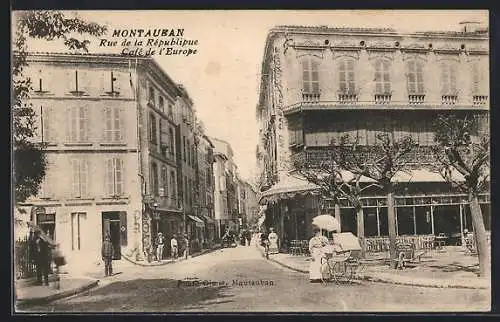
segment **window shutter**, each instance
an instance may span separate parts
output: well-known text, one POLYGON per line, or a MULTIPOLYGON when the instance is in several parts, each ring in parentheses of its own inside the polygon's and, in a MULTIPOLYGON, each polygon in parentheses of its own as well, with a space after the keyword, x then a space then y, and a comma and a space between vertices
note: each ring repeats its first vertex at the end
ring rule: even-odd
POLYGON ((376 89, 376 93, 381 93, 382 91, 382 77, 381 72, 382 74, 381 66, 381 62, 379 61, 378 60, 375 64, 375 77, 376 89))
POLYGON ((88 190, 90 186, 89 183, 88 159, 80 159, 80 187, 81 197, 85 197, 88 196, 89 191, 88 190))
POLYGON ((108 143, 113 141, 112 140, 112 108, 108 106, 105 106, 103 110, 103 114, 104 114, 103 118, 104 122, 103 136, 103 140, 108 143))
POLYGON ((472 67, 472 93, 474 94, 478 94, 479 92, 479 73, 478 62, 473 62, 472 67))
POLYGON ((444 63, 443 63, 441 67, 441 74, 442 90, 442 94, 449 94, 450 90, 449 83, 449 77, 448 64, 444 63))
POLYGON ((112 196, 114 193, 114 164, 113 159, 110 158, 105 160, 105 187, 105 191, 107 196, 112 196))
POLYGON ((87 123, 85 117, 86 119, 86 107, 84 106, 80 106, 77 111, 78 115, 77 117, 78 123, 77 141, 80 142, 86 142, 86 129, 87 123))
POLYGON ((383 62, 384 76, 384 80, 383 78, 384 84, 384 93, 389 93, 391 89, 390 88, 390 66, 389 62, 383 62))
POLYGON ((69 118, 68 127, 68 141, 71 142, 76 142, 77 134, 76 135, 77 127, 77 107, 73 106, 69 107, 68 108, 68 114, 69 118))
POLYGON ((53 142, 52 126, 51 121, 52 123, 52 115, 51 107, 44 107, 46 106, 42 107, 43 115, 43 141, 46 142, 53 142))
POLYGON ((309 93, 311 90, 309 84, 310 86, 309 64, 309 59, 308 61, 307 59, 302 61, 303 75, 303 90, 304 92, 309 93))
POLYGON ((452 93, 452 94, 456 92, 457 74, 457 69, 455 64, 450 64, 450 73, 449 71, 450 79, 450 90, 452 93))
POLYGON ((119 196, 123 195, 124 191, 124 181, 123 164, 123 160, 119 158, 115 158, 114 160, 115 166, 115 194, 119 196))
POLYGON ((121 246, 127 246, 127 214, 125 211, 121 211, 119 214, 120 224, 120 240, 121 246))
POLYGON ((121 93, 122 86, 121 86, 124 81, 126 81, 125 77, 124 77, 123 73, 114 71, 116 72, 113 72, 113 76, 115 80, 113 83, 113 90, 117 93, 121 93))
POLYGON ((346 79, 346 70, 345 61, 343 60, 339 62, 339 81, 340 89, 341 91, 345 91, 347 90, 346 79))
POLYGON ((125 108, 121 106, 117 108, 119 115, 119 122, 117 132, 118 141, 123 143, 124 139, 125 120, 125 108))
POLYGON ((71 159, 72 173, 72 195, 75 197, 81 197, 80 184, 80 175, 79 160, 77 159, 71 159))
POLYGON ((417 89, 419 93, 424 93, 425 89, 424 88, 423 69, 423 63, 419 61, 416 66, 417 68, 417 79, 416 79, 418 87, 417 89))
POLYGON ((414 93, 416 92, 415 83, 415 63, 414 61, 410 61, 408 64, 408 90, 410 94, 414 93))
POLYGON ((66 82, 62 82, 65 83, 67 86, 65 92, 68 93, 76 90, 75 74, 75 70, 68 70, 65 75, 66 82))
POLYGON ((311 60, 311 80, 312 84, 311 85, 311 89, 313 93, 318 93, 319 91, 319 66, 318 62, 311 60))
POLYGON ((113 126, 112 138, 113 142, 119 142, 121 138, 120 137, 120 129, 121 117, 121 113, 120 106, 116 106, 112 108, 113 112, 112 114, 113 118, 112 122, 113 126))
POLYGON ((355 91, 355 78, 354 61, 350 60, 349 59, 347 63, 348 79, 348 88, 349 92, 351 92, 355 91))

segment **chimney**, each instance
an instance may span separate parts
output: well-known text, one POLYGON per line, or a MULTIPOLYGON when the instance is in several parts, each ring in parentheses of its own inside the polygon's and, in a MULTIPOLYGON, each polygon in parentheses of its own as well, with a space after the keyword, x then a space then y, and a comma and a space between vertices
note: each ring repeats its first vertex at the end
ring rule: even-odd
POLYGON ((477 21, 463 21, 459 23, 461 27, 461 32, 466 32, 466 33, 479 31, 481 28, 481 23, 477 21))

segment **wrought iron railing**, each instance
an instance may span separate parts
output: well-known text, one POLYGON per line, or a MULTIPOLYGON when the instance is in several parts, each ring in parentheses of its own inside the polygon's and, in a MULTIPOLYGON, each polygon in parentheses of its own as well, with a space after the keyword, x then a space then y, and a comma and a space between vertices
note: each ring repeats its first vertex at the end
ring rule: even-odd
POLYGON ((30 247, 30 241, 27 237, 15 240, 15 253, 14 251, 15 260, 16 266, 15 264, 16 279, 27 278, 34 277, 36 274, 36 270, 32 253, 30 247))

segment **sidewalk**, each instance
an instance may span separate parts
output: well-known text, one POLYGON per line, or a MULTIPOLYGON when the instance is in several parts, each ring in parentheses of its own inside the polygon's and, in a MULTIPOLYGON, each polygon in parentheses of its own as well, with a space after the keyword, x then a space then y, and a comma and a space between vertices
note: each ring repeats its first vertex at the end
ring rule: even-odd
POLYGON ((145 261, 147 260, 138 261, 124 254, 122 254, 122 258, 131 263, 140 266, 148 267, 153 266, 161 266, 169 264, 175 263, 206 254, 214 251, 219 249, 220 248, 217 244, 213 248, 209 249, 204 249, 198 252, 189 255, 187 259, 183 257, 179 257, 179 258, 175 260, 173 259, 165 259, 161 261, 156 261, 152 260, 151 262, 145 261))
MULTIPOLYGON (((414 267, 401 270, 390 269, 386 263, 386 255, 369 255, 367 259, 363 261, 364 270, 359 274, 359 278, 365 280, 403 285, 442 288, 490 289, 492 282, 488 279, 477 277, 478 265, 477 257, 464 254, 461 247, 450 246, 446 248, 446 252, 433 252, 422 258, 421 263, 414 265, 414 267)), ((311 258, 306 256, 294 256, 282 253, 274 255, 270 255, 269 260, 287 268, 301 273, 308 274, 311 258)))
POLYGON ((49 281, 49 286, 35 285, 26 282, 16 281, 15 285, 16 305, 16 309, 21 309, 29 305, 41 304, 53 301, 57 299, 63 298, 75 295, 90 289, 98 285, 99 280, 97 279, 86 277, 73 277, 60 275, 59 290, 54 287, 54 281, 49 281))

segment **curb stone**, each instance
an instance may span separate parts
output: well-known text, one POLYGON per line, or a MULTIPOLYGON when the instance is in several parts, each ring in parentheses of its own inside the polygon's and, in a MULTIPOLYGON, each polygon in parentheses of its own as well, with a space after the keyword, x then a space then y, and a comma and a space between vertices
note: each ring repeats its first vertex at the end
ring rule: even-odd
MULTIPOLYGON (((421 283, 401 281, 396 280, 389 278, 383 278, 379 276, 369 274, 365 272, 363 275, 358 278, 355 278, 355 280, 360 280, 390 284, 398 285, 411 286, 433 288, 446 288, 469 289, 488 289, 488 287, 483 285, 477 286, 473 286, 460 284, 456 284, 448 282, 440 283, 439 284, 433 283, 421 283)), ((286 264, 269 256, 269 260, 280 265, 281 266, 300 273, 308 274, 309 272, 306 270, 294 267, 286 264)), ((263 257, 266 255, 264 253, 261 248, 260 250, 263 257)))
POLYGON ((187 260, 190 258, 194 258, 217 250, 219 249, 209 249, 194 254, 189 256, 188 259, 183 258, 179 258, 177 261, 173 260, 169 260, 160 263, 156 262, 147 263, 147 261, 145 261, 145 263, 138 262, 133 260, 127 256, 122 254, 122 258, 131 263, 135 265, 145 267, 149 267, 162 266, 180 262, 187 260))
POLYGON ((54 301, 60 299, 70 297, 89 290, 95 287, 99 284, 99 280, 95 280, 90 282, 75 289, 71 289, 63 292, 43 297, 29 299, 16 299, 16 308, 23 308, 27 306, 35 305, 39 304, 43 304, 54 301))

